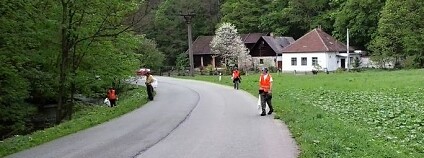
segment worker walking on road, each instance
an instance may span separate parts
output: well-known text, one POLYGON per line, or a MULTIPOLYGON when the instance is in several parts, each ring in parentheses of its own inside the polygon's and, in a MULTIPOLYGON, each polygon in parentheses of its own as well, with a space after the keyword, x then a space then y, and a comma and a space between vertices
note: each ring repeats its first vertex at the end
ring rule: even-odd
POLYGON ((271 75, 269 73, 268 75, 268 70, 267 68, 263 68, 262 70, 262 74, 260 75, 259 82, 259 91, 261 102, 262 111, 261 116, 265 116, 266 114, 266 104, 268 104, 270 111, 269 109, 268 115, 272 114, 273 113, 273 109, 271 101, 272 97, 272 82, 273 80, 271 75))
POLYGON ((241 81, 240 72, 237 67, 235 67, 232 74, 232 78, 234 85, 234 89, 238 89, 237 90, 239 89, 239 84, 241 81))
POLYGON ((152 84, 154 82, 154 78, 153 77, 149 71, 148 71, 144 74, 146 75, 146 79, 145 84, 147 89, 148 97, 148 98, 151 102, 154 98, 154 93, 153 95, 154 91, 153 93, 154 90, 152 84))
POLYGON ((110 87, 107 93, 107 97, 110 102, 110 106, 112 107, 116 106, 116 102, 117 98, 116 91, 113 87, 110 87))

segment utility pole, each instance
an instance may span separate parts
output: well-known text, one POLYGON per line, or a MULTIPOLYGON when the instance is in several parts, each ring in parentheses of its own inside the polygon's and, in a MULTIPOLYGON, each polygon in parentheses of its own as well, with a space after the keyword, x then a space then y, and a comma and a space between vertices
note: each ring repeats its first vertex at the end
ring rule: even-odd
POLYGON ((349 72, 350 68, 350 59, 349 44, 349 29, 347 29, 347 69, 349 72))
POLYGON ((192 19, 195 15, 194 13, 189 12, 185 14, 182 14, 181 12, 180 17, 181 15, 184 19, 187 25, 188 29, 188 40, 189 54, 190 70, 190 75, 193 76, 194 76, 194 61, 193 57, 192 42, 192 29, 191 25, 192 19))

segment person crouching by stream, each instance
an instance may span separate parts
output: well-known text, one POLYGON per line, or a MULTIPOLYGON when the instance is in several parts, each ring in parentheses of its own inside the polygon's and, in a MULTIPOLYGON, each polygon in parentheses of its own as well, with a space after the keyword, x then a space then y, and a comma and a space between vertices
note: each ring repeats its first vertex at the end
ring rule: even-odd
POLYGON ((148 97, 149 100, 152 101, 154 96, 153 93, 153 89, 154 91, 152 84, 154 81, 154 79, 150 72, 149 71, 145 73, 146 77, 145 85, 146 85, 148 97))
POLYGON ((116 103, 117 98, 116 91, 113 87, 110 87, 108 91, 107 92, 107 97, 110 103, 111 108, 112 107, 117 106, 116 103))

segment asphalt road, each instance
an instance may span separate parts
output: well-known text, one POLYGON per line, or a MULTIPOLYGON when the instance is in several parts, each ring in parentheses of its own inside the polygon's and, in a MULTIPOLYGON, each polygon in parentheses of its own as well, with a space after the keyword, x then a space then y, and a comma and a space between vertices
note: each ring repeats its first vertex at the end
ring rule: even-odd
POLYGON ((82 158, 86 157, 101 158, 209 158, 295 158, 298 154, 297 147, 286 126, 278 121, 274 120, 272 114, 264 117, 259 116, 257 109, 257 99, 246 92, 219 85, 203 82, 158 77, 159 83, 155 100, 136 110, 123 116, 97 126, 82 131, 9 156, 9 157, 30 158, 82 158))

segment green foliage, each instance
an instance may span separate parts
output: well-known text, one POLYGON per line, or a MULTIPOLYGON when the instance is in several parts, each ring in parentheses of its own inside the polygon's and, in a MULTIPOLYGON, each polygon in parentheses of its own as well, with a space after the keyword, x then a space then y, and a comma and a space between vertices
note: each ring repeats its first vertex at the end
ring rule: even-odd
POLYGON ((146 67, 155 70, 157 70, 164 65, 163 64, 165 58, 164 54, 157 49, 155 44, 154 41, 148 39, 142 38, 142 43, 140 48, 137 52, 138 58, 140 61, 140 67, 146 67))
POLYGON ((184 71, 186 67, 190 66, 189 65, 189 61, 188 54, 186 53, 180 53, 177 57, 176 64, 177 70, 180 71, 184 71))
POLYGON ((361 65, 361 60, 357 57, 355 57, 353 62, 352 65, 352 66, 355 71, 361 71, 359 70, 361 65))
POLYGON ((260 18, 261 14, 267 9, 263 6, 266 1, 260 0, 245 0, 241 1, 235 0, 227 0, 221 7, 221 11, 222 17, 221 22, 226 22, 234 24, 238 29, 239 33, 243 33, 262 32, 259 28, 260 18))
MULTIPOLYGON (((424 62, 422 59, 424 55, 422 49, 423 45, 421 41, 424 39, 423 33, 424 31, 423 27, 424 25, 423 19, 424 15, 424 2, 411 0, 403 1, 387 0, 381 12, 381 17, 379 21, 376 37, 373 39, 369 48, 374 52, 374 55, 384 58, 393 58, 397 60, 410 56, 416 57, 416 62, 419 67, 424 67, 424 62)), ((391 61, 398 62, 393 60, 391 61)))
POLYGON ((283 15, 283 9, 287 7, 288 5, 288 0, 275 0, 266 5, 267 9, 261 17, 260 15, 260 26, 261 30, 268 32, 273 32, 278 35, 283 35, 287 34, 287 29, 283 26, 287 25, 284 23, 289 20, 283 15))
POLYGON ((28 121, 26 118, 30 117, 34 112, 34 107, 25 103, 24 101, 28 96, 28 90, 29 84, 23 77, 19 75, 16 67, 10 63, 10 61, 4 56, 0 54, 0 60, 2 61, 0 64, 0 116, 0 132, 1 138, 7 137, 17 133, 27 132, 28 130, 26 127, 28 121))
POLYGON ((63 100, 70 100, 71 94, 76 93, 91 97, 103 97, 106 89, 112 81, 125 79, 129 76, 134 74, 134 70, 139 67, 141 62, 152 61, 147 65, 155 68, 161 66, 164 56, 158 51, 154 42, 131 32, 131 26, 123 25, 123 20, 139 7, 140 0, 133 0, 124 2, 116 0, 106 2, 100 1, 73 1, 67 0, 63 1, 41 0, 28 1, 24 0, 6 0, 0 2, 0 43, 0 96, 0 112, 1 116, 0 133, 2 137, 18 134, 24 134, 31 129, 31 125, 25 124, 31 121, 31 115, 35 112, 34 107, 58 103, 58 95, 63 92, 63 100), (65 76, 64 80, 57 80, 61 74, 65 76), (62 71, 58 68, 61 64, 66 66, 62 71), (64 52, 70 52, 66 56, 64 52), (62 83, 64 87, 59 88, 62 83))
POLYGON ((360 49, 365 49, 377 31, 378 21, 380 17, 380 11, 384 5, 386 0, 347 0, 338 12, 335 12, 334 32, 334 36, 342 41, 346 41, 346 29, 349 28, 349 32, 350 40, 351 45, 358 47, 360 49))

